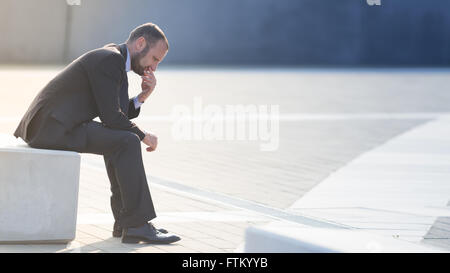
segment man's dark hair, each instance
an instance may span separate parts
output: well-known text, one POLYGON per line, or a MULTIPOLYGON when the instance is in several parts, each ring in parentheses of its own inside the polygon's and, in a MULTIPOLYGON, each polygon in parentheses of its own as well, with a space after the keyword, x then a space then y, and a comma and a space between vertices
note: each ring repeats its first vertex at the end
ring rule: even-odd
POLYGON ((165 35, 161 29, 155 24, 151 23, 146 23, 137 27, 133 30, 131 32, 126 42, 127 44, 136 40, 140 37, 144 37, 146 41, 147 45, 145 49, 143 50, 146 52, 152 47, 160 40, 164 41, 167 47, 168 50, 169 48, 169 44, 167 39, 165 35))

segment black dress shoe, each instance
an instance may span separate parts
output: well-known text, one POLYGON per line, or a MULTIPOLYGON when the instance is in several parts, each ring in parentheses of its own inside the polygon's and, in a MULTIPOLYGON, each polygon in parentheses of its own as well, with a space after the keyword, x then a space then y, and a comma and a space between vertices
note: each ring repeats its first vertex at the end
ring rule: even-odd
POLYGON ((123 228, 122 243, 127 243, 136 244, 142 242, 146 243, 163 244, 169 244, 180 240, 180 237, 172 234, 165 234, 158 231, 151 223, 148 223, 138 227, 123 228))
MULTIPOLYGON (((113 237, 122 237, 122 230, 123 230, 121 226, 115 222, 114 224, 113 231, 112 233, 113 237)), ((161 233, 167 234, 168 232, 167 230, 162 228, 158 228, 157 231, 159 231, 161 233)))

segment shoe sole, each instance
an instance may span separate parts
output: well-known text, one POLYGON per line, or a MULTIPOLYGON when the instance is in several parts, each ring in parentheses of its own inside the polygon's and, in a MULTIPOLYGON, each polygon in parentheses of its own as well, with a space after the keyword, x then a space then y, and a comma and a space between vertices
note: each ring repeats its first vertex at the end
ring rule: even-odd
MULTIPOLYGON (((122 237, 122 231, 118 232, 120 231, 113 231, 112 236, 116 238, 122 237)), ((158 229, 158 231, 160 231, 162 233, 167 234, 168 232, 167 230, 163 229, 158 229)))
POLYGON ((122 239, 122 243, 129 244, 138 244, 141 242, 152 244, 168 244, 176 242, 180 240, 181 240, 181 238, 177 238, 172 240, 164 241, 155 241, 141 238, 137 237, 133 237, 129 236, 130 237, 123 237, 122 239))

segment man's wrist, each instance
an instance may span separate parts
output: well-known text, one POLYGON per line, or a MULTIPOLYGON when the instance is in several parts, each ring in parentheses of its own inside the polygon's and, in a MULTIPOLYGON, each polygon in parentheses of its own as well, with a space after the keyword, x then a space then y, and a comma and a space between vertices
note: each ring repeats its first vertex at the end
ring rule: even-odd
POLYGON ((140 108, 143 103, 140 102, 138 98, 138 96, 137 96, 133 98, 134 105, 135 109, 136 109, 140 108))
POLYGON ((146 100, 142 99, 141 95, 140 97, 140 93, 137 97, 138 100, 142 105, 145 101, 146 100))

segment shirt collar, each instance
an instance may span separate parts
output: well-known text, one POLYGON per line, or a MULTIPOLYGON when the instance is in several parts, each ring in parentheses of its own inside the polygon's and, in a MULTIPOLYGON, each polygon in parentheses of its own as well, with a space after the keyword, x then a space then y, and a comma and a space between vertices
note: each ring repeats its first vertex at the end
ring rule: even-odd
POLYGON ((131 69, 131 61, 129 51, 127 47, 126 48, 127 53, 126 66, 126 72, 129 72, 131 69))

